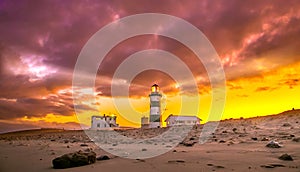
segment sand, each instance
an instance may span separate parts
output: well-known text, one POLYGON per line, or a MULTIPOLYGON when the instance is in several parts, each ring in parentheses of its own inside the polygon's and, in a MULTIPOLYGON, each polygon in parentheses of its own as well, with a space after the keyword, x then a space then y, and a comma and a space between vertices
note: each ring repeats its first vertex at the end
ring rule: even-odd
MULTIPOLYGON (((173 171, 175 172, 190 171, 271 171, 300 172, 300 138, 300 120, 300 110, 295 110, 276 115, 246 119, 239 119, 225 120, 220 123, 217 129, 208 141, 203 144, 196 143, 192 146, 185 146, 181 144, 173 148, 168 152, 159 156, 147 159, 128 159, 115 156, 106 152, 95 145, 83 131, 72 131, 52 129, 47 129, 35 130, 3 134, 0 135, 0 172, 37 171, 96 171, 122 171, 129 172, 141 171, 145 172, 164 171, 173 171), (103 155, 107 155, 111 158, 110 160, 100 161, 90 165, 59 170, 52 168, 52 160, 56 157, 60 156, 66 153, 89 149, 90 148, 96 152, 97 156, 103 155), (283 147, 281 148, 269 148, 265 145, 272 140, 279 142, 283 147), (285 152, 293 157, 293 161, 286 161, 278 159, 285 152)), ((139 138, 148 137, 166 131, 166 129, 152 129, 146 130, 135 129, 131 130, 122 131, 121 134, 134 138, 139 138)), ((196 140, 198 139, 203 126, 199 126, 194 128, 185 141, 196 140)), ((145 149, 144 154, 151 150, 145 149)))

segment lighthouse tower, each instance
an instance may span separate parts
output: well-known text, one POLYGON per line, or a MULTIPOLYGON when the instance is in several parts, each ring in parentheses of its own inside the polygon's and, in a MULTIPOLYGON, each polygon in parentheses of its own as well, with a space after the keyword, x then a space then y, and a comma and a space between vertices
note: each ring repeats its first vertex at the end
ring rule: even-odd
POLYGON ((161 98, 162 96, 159 91, 159 86, 156 84, 154 84, 151 88, 151 94, 149 95, 150 99, 150 120, 149 127, 152 128, 159 128, 160 126, 161 106, 161 98))

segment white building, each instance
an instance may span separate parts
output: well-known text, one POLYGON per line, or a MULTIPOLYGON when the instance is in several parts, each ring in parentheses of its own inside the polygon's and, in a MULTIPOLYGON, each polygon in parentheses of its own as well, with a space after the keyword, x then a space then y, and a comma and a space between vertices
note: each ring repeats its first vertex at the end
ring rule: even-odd
POLYGON ((167 125, 167 127, 171 126, 180 125, 199 125, 201 120, 201 119, 196 116, 180 116, 171 114, 165 121, 167 125))
POLYGON ((144 117, 141 118, 141 128, 149 128, 149 118, 144 116, 144 117))
POLYGON ((103 129, 113 127, 118 127, 118 124, 116 122, 116 116, 106 116, 105 114, 102 116, 92 116, 91 119, 91 129, 103 129))

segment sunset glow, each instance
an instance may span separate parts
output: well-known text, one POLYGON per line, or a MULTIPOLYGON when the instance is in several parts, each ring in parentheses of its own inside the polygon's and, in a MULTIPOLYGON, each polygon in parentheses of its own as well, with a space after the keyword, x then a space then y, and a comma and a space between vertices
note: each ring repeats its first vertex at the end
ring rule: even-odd
MULTIPOLYGON (((127 16, 142 13, 161 13, 175 16, 184 19, 202 31, 214 47, 219 55, 226 77, 226 102, 222 119, 263 116, 277 113, 294 108, 300 109, 300 101, 300 2, 291 0, 283 1, 219 1, 185 1, 181 3, 172 1, 133 1, 92 1, 88 3, 81 1, 42 1, 36 4, 13 1, 0 1, 1 20, 0 39, 0 126, 0 132, 11 130, 42 127, 80 128, 79 124, 89 128, 91 115, 116 115, 120 126, 140 127, 141 116, 149 116, 149 96, 153 84, 158 84, 163 95, 162 102, 162 119, 164 120, 171 114, 179 114, 182 101, 188 102, 191 110, 182 115, 196 115, 206 122, 209 114, 212 102, 211 87, 206 67, 198 60, 193 52, 178 41, 162 36, 152 34, 136 36, 121 42, 110 51, 99 66, 94 88, 73 88, 72 83, 74 67, 81 50, 93 34, 106 25, 127 16), (120 86, 130 83, 129 90, 120 90, 113 100, 111 90, 112 79, 115 71, 122 62, 132 54, 147 49, 161 49, 173 54, 186 64, 191 71, 197 83, 199 96, 190 93, 188 89, 192 81, 178 82, 171 76, 163 72, 154 70, 146 70, 140 73, 131 81, 119 78, 114 81, 120 86), (130 103, 130 108, 124 104, 116 107, 115 101, 124 101, 128 99, 130 103), (192 114, 195 107, 199 107, 198 114, 192 114), (80 97, 79 101, 73 102, 73 96, 80 97), (128 92, 129 97, 123 96, 122 92, 128 92), (74 107, 79 110, 74 112, 74 107)), ((167 32, 173 27, 172 22, 168 28, 156 28, 167 32)), ((91 74, 83 72, 81 78, 93 77, 91 74)))

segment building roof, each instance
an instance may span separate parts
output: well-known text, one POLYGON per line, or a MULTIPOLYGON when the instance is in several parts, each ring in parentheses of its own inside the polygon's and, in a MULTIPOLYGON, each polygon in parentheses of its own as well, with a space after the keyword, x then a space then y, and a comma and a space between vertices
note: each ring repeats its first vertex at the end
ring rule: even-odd
POLYGON ((176 115, 170 114, 172 115, 169 115, 165 121, 165 122, 169 120, 171 118, 175 118, 177 120, 182 121, 197 120, 203 121, 201 119, 196 116, 184 116, 176 115))

